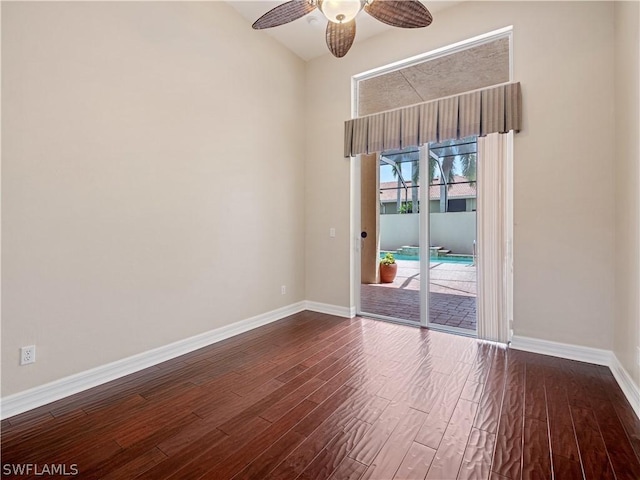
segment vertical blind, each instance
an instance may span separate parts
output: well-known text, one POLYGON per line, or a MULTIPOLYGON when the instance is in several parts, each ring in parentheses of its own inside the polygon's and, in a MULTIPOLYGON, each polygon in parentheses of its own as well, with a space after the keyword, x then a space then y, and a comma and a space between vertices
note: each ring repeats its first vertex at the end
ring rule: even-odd
POLYGON ((476 91, 366 116, 345 121, 344 157, 349 157, 392 149, 396 149, 476 135, 483 136, 493 133, 519 132, 521 127, 521 95, 520 82, 515 82, 496 86, 476 91))
POLYGON ((509 255, 507 227, 510 222, 507 210, 507 193, 504 188, 507 183, 507 156, 505 138, 496 134, 491 134, 478 140, 477 185, 477 269, 478 275, 477 290, 478 338, 504 343, 509 341, 509 284, 511 266, 509 255))

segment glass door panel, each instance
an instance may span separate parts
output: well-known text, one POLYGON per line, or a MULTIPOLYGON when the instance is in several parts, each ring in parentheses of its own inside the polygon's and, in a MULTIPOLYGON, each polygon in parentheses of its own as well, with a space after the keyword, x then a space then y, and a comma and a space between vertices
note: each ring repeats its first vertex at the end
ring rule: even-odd
POLYGON ((360 290, 360 309, 362 314, 402 322, 421 323, 421 297, 420 264, 421 253, 420 238, 420 217, 419 185, 420 151, 417 147, 403 150, 381 152, 375 165, 376 189, 372 194, 365 182, 371 183, 374 176, 371 165, 362 164, 361 220, 365 237, 362 241, 361 258, 362 274, 360 290), (373 255, 378 270, 374 276, 371 269, 373 255), (370 220, 375 208, 375 222, 370 220))
POLYGON ((477 289, 476 260, 476 190, 477 140, 475 136, 463 139, 429 144, 429 243, 428 326, 474 335, 476 331, 476 299, 477 289))

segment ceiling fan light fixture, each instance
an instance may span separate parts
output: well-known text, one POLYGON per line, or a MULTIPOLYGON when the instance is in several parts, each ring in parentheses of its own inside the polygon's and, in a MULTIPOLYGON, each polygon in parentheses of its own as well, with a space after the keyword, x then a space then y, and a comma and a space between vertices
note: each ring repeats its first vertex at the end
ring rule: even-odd
POLYGON ((327 19, 331 22, 341 24, 353 20, 363 7, 366 2, 363 0, 318 0, 318 7, 327 19))
MULTIPOLYGON (((356 31, 355 18, 363 8, 367 14, 381 22, 391 26, 405 28, 416 28, 429 26, 433 19, 429 11, 420 0, 288 0, 270 10, 253 23, 252 28, 258 30, 280 26, 303 17, 318 8, 328 21, 326 28, 326 42, 330 52, 337 58, 343 57, 349 50, 354 42, 356 31)), ((310 24, 314 24, 314 17, 306 19, 310 24)))

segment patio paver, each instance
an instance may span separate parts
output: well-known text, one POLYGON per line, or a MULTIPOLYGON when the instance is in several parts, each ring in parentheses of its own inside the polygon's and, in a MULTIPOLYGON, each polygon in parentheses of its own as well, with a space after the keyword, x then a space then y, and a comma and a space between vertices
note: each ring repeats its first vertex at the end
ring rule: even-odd
MULTIPOLYGON (((430 263, 430 322, 446 326, 451 326, 471 330, 476 330, 476 267, 466 264, 436 262, 430 263)), ((419 294, 420 288, 419 263, 415 261, 398 260, 398 273, 393 283, 387 284, 361 284, 361 307, 363 312, 419 322, 420 302, 419 294)))

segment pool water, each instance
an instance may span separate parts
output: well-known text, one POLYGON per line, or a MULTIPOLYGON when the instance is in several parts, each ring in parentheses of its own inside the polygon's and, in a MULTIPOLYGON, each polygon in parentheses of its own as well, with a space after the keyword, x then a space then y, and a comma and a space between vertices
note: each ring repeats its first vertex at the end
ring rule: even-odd
MULTIPOLYGON (((469 264, 473 264, 473 257, 469 256, 462 256, 458 257, 431 257, 429 262, 444 263, 469 264)), ((420 261, 420 258, 416 256, 403 255, 399 254, 394 254, 394 258, 397 260, 420 261)), ((385 253, 381 253, 381 258, 383 258, 385 253)))

